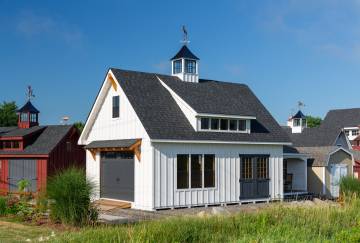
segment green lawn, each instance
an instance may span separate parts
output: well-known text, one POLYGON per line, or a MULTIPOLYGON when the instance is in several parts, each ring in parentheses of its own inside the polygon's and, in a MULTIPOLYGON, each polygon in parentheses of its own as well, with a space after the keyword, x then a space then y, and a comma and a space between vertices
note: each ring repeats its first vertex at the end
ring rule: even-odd
POLYGON ((55 234, 54 230, 47 227, 41 226, 35 226, 22 224, 14 222, 10 222, 4 219, 0 219, 0 241, 5 243, 10 242, 30 242, 37 242, 40 240, 44 240, 48 238, 49 240, 55 238, 50 235, 55 234))
MULTIPOLYGON (((210 216, 206 217, 188 216, 141 223, 132 225, 89 227, 76 231, 56 233, 56 237, 50 238, 51 242, 150 242, 360 242, 360 200, 355 200, 354 202, 343 207, 337 206, 305 206, 299 207, 278 205, 274 204, 257 212, 245 213, 240 213, 230 216, 210 216)), ((0 223, 0 242, 15 242, 24 241, 29 238, 35 240, 41 236, 45 237, 51 235, 51 230, 45 227, 27 226, 16 224, 7 223, 3 225, 0 223)))

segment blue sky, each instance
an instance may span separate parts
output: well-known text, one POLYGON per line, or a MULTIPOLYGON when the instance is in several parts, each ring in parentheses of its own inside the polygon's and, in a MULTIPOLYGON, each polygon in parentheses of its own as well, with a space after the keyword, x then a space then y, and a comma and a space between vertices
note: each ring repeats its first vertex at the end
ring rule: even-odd
POLYGON ((41 124, 58 124, 62 116, 69 115, 72 121, 85 120, 108 68, 112 67, 151 72, 170 73, 169 59, 181 48, 181 26, 186 24, 189 34, 190 48, 200 59, 200 77, 248 84, 281 125, 296 107, 297 101, 302 100, 306 105, 304 113, 323 117, 329 109, 359 107, 360 63, 360 0, 345 0, 231 1, 135 1, 22 1, 0 0, 0 101, 16 101, 19 106, 25 102, 26 85, 32 84, 36 97, 33 102, 41 112, 41 124))

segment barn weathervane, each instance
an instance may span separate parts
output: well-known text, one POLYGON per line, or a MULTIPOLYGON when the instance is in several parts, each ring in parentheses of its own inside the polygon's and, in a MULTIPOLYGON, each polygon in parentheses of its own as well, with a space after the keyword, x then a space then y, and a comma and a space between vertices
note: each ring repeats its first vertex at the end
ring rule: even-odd
POLYGON ((298 110, 301 110, 302 107, 305 107, 305 105, 302 101, 298 101, 298 110))
POLYGON ((183 36, 183 40, 181 42, 185 45, 187 45, 190 41, 188 39, 188 33, 185 27, 185 25, 183 25, 182 28, 183 36))
POLYGON ((31 86, 29 85, 28 84, 26 96, 27 97, 27 101, 29 101, 33 98, 35 98, 35 95, 33 94, 33 90, 31 86))

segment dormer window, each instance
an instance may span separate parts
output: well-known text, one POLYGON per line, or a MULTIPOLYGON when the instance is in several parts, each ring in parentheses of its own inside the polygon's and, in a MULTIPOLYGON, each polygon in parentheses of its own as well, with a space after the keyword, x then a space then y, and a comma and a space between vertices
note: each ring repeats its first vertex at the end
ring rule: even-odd
POLYGON ((225 118, 207 117, 200 117, 198 120, 198 130, 201 131, 223 132, 235 132, 246 133, 250 133, 250 120, 248 119, 225 118))
POLYGON ((299 127, 300 125, 300 119, 294 119, 293 122, 293 126, 295 127, 299 127))
POLYGON ((196 62, 197 61, 193 60, 186 59, 185 62, 185 69, 186 67, 185 72, 188 73, 196 73, 196 62))
POLYGON ((182 71, 182 60, 175 60, 173 63, 173 72, 174 74, 181 73, 182 71))

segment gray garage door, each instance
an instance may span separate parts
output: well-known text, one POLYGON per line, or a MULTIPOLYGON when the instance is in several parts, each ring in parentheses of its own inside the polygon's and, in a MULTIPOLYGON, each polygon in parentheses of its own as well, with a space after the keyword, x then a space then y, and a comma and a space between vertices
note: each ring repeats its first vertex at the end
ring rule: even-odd
POLYGON ((35 160, 34 160, 12 159, 14 160, 9 160, 9 174, 8 172, 9 190, 12 191, 17 191, 18 189, 18 182, 21 180, 25 179, 29 181, 31 185, 28 189, 29 191, 36 192, 37 186, 37 177, 36 160, 35 160))
POLYGON ((121 200, 128 201, 134 201, 134 157, 133 153, 115 152, 102 152, 101 155, 100 192, 102 198, 108 198, 121 200))

